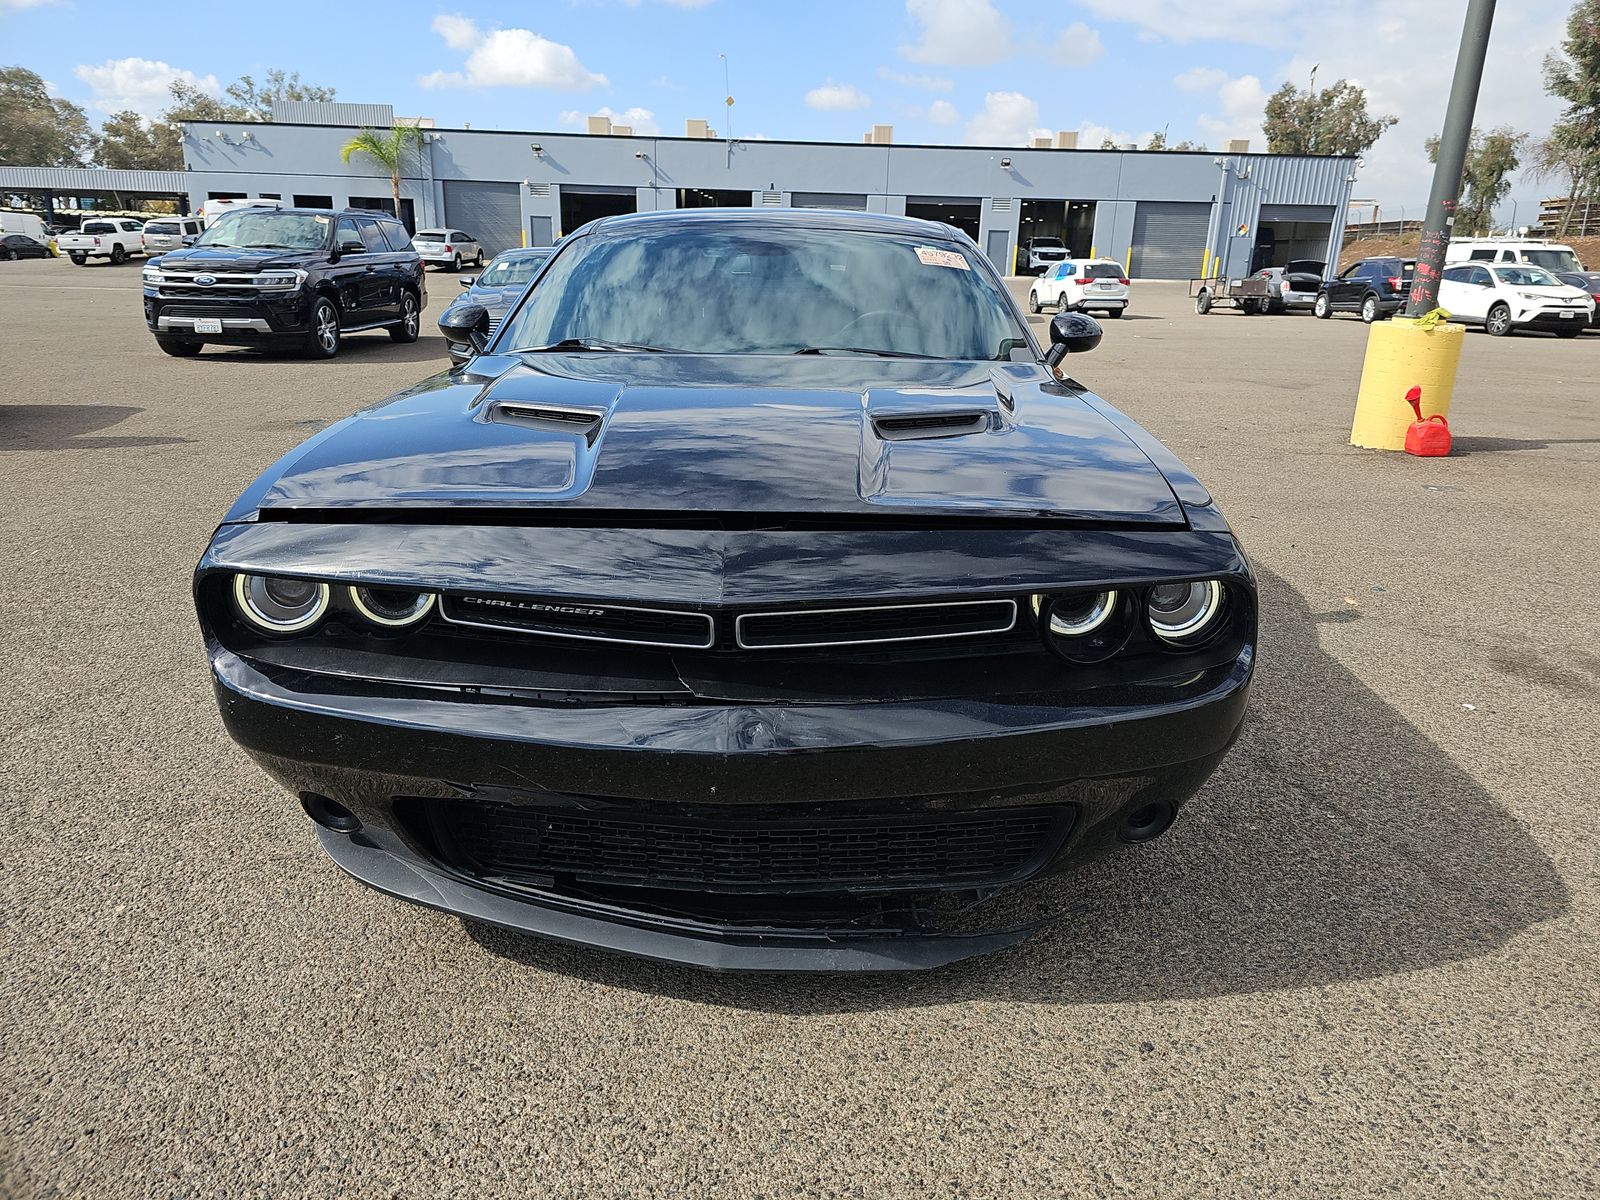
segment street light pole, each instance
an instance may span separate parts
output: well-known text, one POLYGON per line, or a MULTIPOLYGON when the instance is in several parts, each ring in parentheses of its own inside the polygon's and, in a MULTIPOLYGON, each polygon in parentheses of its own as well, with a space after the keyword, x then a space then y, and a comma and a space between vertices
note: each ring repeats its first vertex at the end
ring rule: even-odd
POLYGON ((1406 314, 1412 317, 1421 317, 1437 307, 1439 280, 1455 217, 1464 167, 1495 7, 1495 0, 1469 0, 1443 128, 1440 136, 1437 160, 1406 314))

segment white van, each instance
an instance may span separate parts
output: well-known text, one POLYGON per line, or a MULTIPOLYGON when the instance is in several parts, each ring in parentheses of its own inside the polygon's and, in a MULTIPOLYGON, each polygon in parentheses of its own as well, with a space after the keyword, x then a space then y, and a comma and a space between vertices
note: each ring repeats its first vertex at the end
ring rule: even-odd
POLYGON ((0 211, 0 235, 19 234, 45 245, 49 245, 49 236, 42 218, 32 213, 0 211))
POLYGON ((265 208, 280 209, 285 207, 282 199, 256 198, 236 199, 209 199, 197 209, 207 228, 225 213, 245 208, 265 208))
POLYGON ((1535 265, 1551 272, 1583 272, 1584 268, 1570 246, 1545 240, 1526 239, 1464 238, 1451 240, 1447 248, 1445 260, 1446 266, 1462 262, 1517 263, 1535 265))

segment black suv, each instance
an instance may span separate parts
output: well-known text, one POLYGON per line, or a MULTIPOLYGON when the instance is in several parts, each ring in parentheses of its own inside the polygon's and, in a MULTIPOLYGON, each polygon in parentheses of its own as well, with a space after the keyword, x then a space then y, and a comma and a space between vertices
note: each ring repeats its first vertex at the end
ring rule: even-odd
POLYGON ((147 263, 143 272, 145 320, 163 351, 177 357, 197 355, 207 342, 235 346, 299 345, 316 357, 333 358, 344 334, 384 327, 395 342, 409 343, 417 340, 426 294, 423 266, 404 226, 388 214, 350 210, 245 208, 218 217, 191 248, 169 252, 147 263))
POLYGON ((1323 281, 1313 305, 1313 312, 1316 317, 1325 319, 1340 311, 1359 313, 1363 321, 1370 324, 1381 318, 1392 316, 1406 305, 1416 260, 1396 257, 1366 258, 1348 267, 1336 278, 1323 281))

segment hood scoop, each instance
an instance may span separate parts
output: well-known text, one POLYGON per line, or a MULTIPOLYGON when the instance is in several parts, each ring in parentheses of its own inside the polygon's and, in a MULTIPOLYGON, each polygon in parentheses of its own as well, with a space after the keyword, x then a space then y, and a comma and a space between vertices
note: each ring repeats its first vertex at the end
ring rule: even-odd
POLYGON ((993 425, 994 412, 981 410, 947 411, 874 416, 872 425, 878 437, 886 441, 903 441, 960 436, 988 431, 993 425))
POLYGON ((523 428, 581 436, 592 446, 597 437, 606 413, 604 409, 503 400, 489 402, 484 412, 484 419, 492 423, 513 425, 523 428))

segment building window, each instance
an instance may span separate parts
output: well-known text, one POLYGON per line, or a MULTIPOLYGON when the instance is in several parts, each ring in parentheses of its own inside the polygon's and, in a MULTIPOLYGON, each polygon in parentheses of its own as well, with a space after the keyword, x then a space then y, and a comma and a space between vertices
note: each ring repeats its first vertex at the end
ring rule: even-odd
POLYGON ((318 208, 331 209, 333 205, 333 199, 331 195, 295 194, 293 198, 294 206, 298 208, 318 208))

